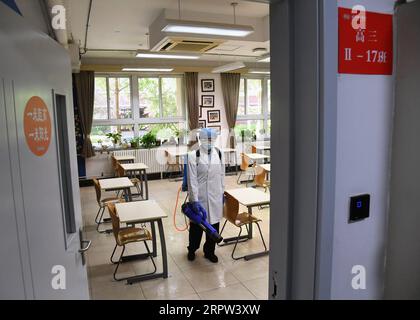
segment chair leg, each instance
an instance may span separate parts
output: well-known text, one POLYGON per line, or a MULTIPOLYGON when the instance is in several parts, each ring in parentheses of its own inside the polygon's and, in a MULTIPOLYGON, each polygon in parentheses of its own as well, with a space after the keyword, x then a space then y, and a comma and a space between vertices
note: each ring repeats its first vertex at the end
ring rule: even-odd
MULTIPOLYGON (((97 224, 96 231, 100 232, 99 229, 100 224, 102 224, 102 221, 105 210, 105 207, 101 207, 100 209, 101 213, 98 222, 97 220, 97 224)), ((99 212, 98 213, 99 215, 99 212)))
POLYGON ((113 257, 115 253, 118 246, 117 244, 116 244, 113 250, 112 254, 110 258, 111 263, 115 264, 119 261, 113 261, 113 257))
POLYGON ((124 253, 125 251, 125 246, 124 244, 123 249, 120 256, 115 269, 114 272, 113 276, 114 280, 119 281, 125 280, 127 278, 117 278, 116 275, 120 264, 124 253))
POLYGON ((155 270, 147 275, 156 273, 157 269, 157 267, 153 258, 153 256, 146 242, 147 241, 143 241, 148 254, 151 260, 155 270))
POLYGON ((99 208, 95 218, 95 223, 98 224, 99 223, 98 220, 99 215, 102 208, 100 206, 99 208))
MULTIPOLYGON (((225 221, 222 228, 220 233, 218 234, 221 236, 227 223, 227 220, 225 220, 225 221)), ((217 246, 222 247, 220 246, 224 246, 219 243, 217 243, 217 246)))
POLYGON ((237 184, 240 184, 240 179, 243 173, 243 171, 241 170, 237 179, 237 184))
POLYGON ((258 222, 255 222, 259 230, 259 231, 264 247, 265 250, 263 251, 267 251, 267 247, 264 239, 262 233, 260 226, 258 222))
POLYGON ((244 257, 241 257, 235 258, 234 254, 238 244, 240 236, 241 236, 242 231, 242 227, 240 227, 240 231, 237 238, 236 242, 231 255, 232 259, 237 260, 239 260, 243 258, 244 257))

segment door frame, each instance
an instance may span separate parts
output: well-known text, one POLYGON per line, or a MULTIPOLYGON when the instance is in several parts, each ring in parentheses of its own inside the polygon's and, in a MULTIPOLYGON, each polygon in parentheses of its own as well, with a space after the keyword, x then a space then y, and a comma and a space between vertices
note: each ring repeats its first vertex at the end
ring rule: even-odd
POLYGON ((328 0, 307 1, 303 0, 279 0, 270 2, 270 33, 277 36, 270 39, 271 47, 272 115, 272 143, 271 160, 274 164, 271 175, 272 179, 271 193, 276 195, 271 199, 270 222, 269 299, 329 299, 331 292, 332 248, 333 243, 335 190, 335 172, 336 156, 337 60, 338 41, 337 30, 337 2, 328 0))

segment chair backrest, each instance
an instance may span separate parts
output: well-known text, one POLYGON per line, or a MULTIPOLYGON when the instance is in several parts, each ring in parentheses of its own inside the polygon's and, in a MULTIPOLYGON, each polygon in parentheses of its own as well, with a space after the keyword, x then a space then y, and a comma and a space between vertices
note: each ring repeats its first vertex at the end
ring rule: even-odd
POLYGON ((114 203, 110 203, 108 204, 107 204, 109 212, 110 217, 111 217, 113 233, 116 241, 118 245, 121 245, 119 241, 119 237, 118 237, 120 230, 120 220, 117 214, 115 205, 114 203))
POLYGON ((229 194, 225 193, 224 211, 224 215, 225 219, 234 224, 237 217, 239 213, 239 202, 229 194))
POLYGON ((118 162, 113 155, 111 158, 112 163, 112 167, 114 171, 115 175, 118 175, 118 171, 117 170, 118 166, 118 162))
POLYGON ((248 168, 250 164, 248 157, 246 157, 244 153, 241 153, 241 162, 240 169, 244 171, 246 171, 248 168))
POLYGON ((252 151, 252 153, 257 153, 257 149, 255 145, 252 145, 251 149, 252 151))
POLYGON ((100 206, 101 203, 101 188, 99 182, 96 178, 93 178, 93 181, 95 189, 97 201, 100 206))
POLYGON ((125 171, 119 162, 117 165, 117 173, 118 177, 124 177, 125 175, 125 171))
POLYGON ((256 173, 254 179, 254 183, 258 186, 263 187, 266 182, 266 170, 258 166, 256 170, 256 173))

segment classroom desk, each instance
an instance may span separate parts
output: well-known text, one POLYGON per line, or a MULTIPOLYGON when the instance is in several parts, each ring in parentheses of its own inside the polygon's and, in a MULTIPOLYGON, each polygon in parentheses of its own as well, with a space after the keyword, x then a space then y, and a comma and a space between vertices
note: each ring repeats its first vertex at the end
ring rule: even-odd
POLYGON ((250 159, 250 160, 255 161, 261 160, 265 160, 269 159, 269 156, 257 153, 249 153, 244 155, 250 159))
POLYGON ((230 170, 232 159, 231 160, 232 154, 234 158, 235 170, 235 175, 239 174, 238 173, 237 153, 237 150, 233 148, 221 148, 220 151, 225 154, 229 154, 229 158, 228 167, 230 170))
POLYGON ((125 164, 121 164, 121 166, 127 174, 130 177, 135 178, 133 177, 138 177, 140 181, 140 194, 143 200, 147 200, 149 199, 149 195, 148 182, 146 170, 150 168, 149 167, 143 163, 127 163, 125 164))
MULTIPOLYGON (((252 214, 253 208, 271 204, 270 203, 270 195, 259 190, 252 188, 238 188, 224 191, 237 200, 241 204, 247 207, 249 214, 252 214)), ((264 251, 259 253, 248 255, 244 257, 245 260, 249 260, 265 255, 269 254, 269 251, 264 251)), ((249 224, 248 235, 242 236, 238 239, 242 240, 245 239, 250 240, 253 236, 253 231, 252 224, 249 224)), ((236 241, 237 237, 224 239, 225 243, 236 241)))
POLYGON ((131 188, 135 186, 134 185, 130 180, 129 178, 125 177, 120 177, 122 178, 100 179, 99 182, 101 189, 105 191, 123 191, 124 193, 125 199, 127 202, 132 201, 132 199, 131 188))
POLYGON ((270 180, 271 166, 271 164, 259 164, 258 166, 265 170, 267 172, 268 180, 270 180))
POLYGON ((271 150, 271 146, 258 145, 254 145, 254 147, 255 147, 257 151, 262 151, 262 152, 266 151, 270 151, 271 150))
POLYGON ((259 164, 258 166, 264 169, 265 171, 270 172, 271 172, 271 164, 259 164))
MULTIPOLYGON (((142 281, 161 277, 168 278, 168 267, 166 245, 165 239, 162 219, 167 218, 167 215, 154 200, 148 200, 144 201, 123 203, 116 203, 116 211, 120 219, 120 222, 129 225, 133 225, 143 223, 151 223, 152 227, 157 221, 158 226, 162 256, 163 272, 149 275, 140 275, 131 277, 127 279, 127 283, 131 284, 142 281)), ((140 254, 123 257, 121 261, 125 262, 140 259, 145 259, 149 258, 149 254, 140 254)), ((153 244, 156 245, 156 239, 152 228, 153 244)))
POLYGON ((113 156, 115 160, 121 164, 124 163, 134 163, 134 162, 136 158, 135 156, 114 156, 116 155, 113 156))

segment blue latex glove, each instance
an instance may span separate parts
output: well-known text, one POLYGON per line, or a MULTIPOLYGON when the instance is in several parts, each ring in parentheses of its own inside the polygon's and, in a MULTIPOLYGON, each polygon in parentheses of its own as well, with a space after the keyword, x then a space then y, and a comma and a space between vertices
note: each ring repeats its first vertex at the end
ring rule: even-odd
POLYGON ((195 201, 197 202, 192 202, 192 208, 197 215, 201 215, 202 216, 204 221, 206 220, 207 216, 206 210, 203 207, 200 203, 201 202, 195 201))

